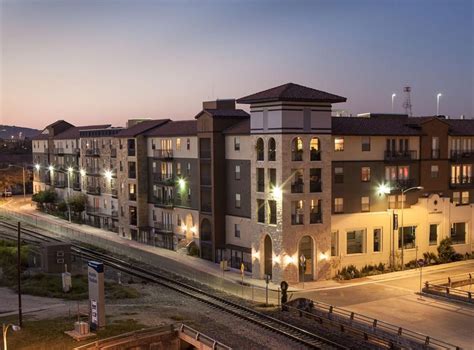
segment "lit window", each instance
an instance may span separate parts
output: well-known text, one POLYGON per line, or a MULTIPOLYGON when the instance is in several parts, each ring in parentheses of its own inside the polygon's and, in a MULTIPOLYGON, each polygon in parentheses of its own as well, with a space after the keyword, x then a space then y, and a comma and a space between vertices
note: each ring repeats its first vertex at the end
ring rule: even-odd
POLYGON ((240 180, 241 178, 241 172, 240 165, 236 165, 235 168, 235 180, 240 180))
POLYGON ((342 213, 343 211, 343 198, 335 198, 334 201, 334 212, 337 213, 342 213))
POLYGON ((340 151, 344 151, 344 138, 342 137, 336 137, 334 140, 334 151, 338 152, 340 151))
POLYGON ((241 206, 241 195, 238 193, 236 193, 235 196, 235 208, 240 208, 241 206))
POLYGON ((181 174, 181 163, 176 163, 176 173, 179 177, 181 174))
POLYGON ((357 254, 364 253, 365 251, 365 242, 366 230, 364 229, 362 230, 358 230, 348 231, 346 236, 347 240, 347 254, 357 254))
POLYGON ((176 140, 176 150, 179 151, 181 150, 181 140, 182 139, 178 138, 176 140))
POLYGON ((369 182, 371 178, 371 168, 369 167, 361 167, 361 181, 364 182, 369 182))
POLYGON ((388 199, 388 203, 389 209, 396 209, 396 196, 394 195, 389 195, 388 199))
POLYGON ((439 166, 437 165, 431 165, 431 178, 438 178, 439 174, 439 166))
POLYGON ((361 211, 366 212, 366 211, 370 211, 370 200, 368 196, 364 196, 366 197, 361 197, 361 211))
POLYGON ((467 191, 463 191, 461 195, 461 204, 469 204, 469 192, 467 191))
POLYGON ((458 205, 462 202, 461 201, 460 192, 453 192, 452 196, 453 196, 452 198, 453 204, 458 205))

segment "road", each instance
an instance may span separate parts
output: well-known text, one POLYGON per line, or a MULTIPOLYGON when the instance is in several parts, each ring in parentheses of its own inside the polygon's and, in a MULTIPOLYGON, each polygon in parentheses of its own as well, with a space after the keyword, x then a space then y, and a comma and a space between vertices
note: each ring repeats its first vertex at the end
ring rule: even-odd
MULTIPOLYGON (((452 343, 466 349, 474 349, 474 307, 467 305, 426 297, 421 300, 416 293, 419 289, 419 275, 412 271, 403 276, 393 277, 389 274, 383 277, 368 278, 361 282, 348 283, 338 286, 298 293, 298 297, 304 297, 330 304, 415 331, 452 343)), ((436 271, 432 271, 423 277, 423 281, 436 279, 470 272, 474 272, 474 259, 464 264, 449 267, 436 271)))

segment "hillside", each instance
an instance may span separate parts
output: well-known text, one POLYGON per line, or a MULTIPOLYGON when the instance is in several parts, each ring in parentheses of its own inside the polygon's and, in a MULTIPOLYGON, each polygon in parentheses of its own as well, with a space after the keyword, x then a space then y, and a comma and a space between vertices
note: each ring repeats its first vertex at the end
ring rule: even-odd
POLYGON ((0 139, 7 139, 11 138, 12 134, 16 138, 17 138, 20 132, 21 132, 24 137, 32 137, 36 135, 41 131, 39 130, 30 128, 15 126, 4 125, 0 125, 0 139))

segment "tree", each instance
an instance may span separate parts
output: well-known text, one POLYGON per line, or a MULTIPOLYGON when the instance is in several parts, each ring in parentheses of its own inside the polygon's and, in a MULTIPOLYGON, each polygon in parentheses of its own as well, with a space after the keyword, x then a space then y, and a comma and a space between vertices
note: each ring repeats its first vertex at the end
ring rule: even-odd
POLYGON ((452 242, 451 238, 447 237, 442 240, 439 245, 437 249, 440 262, 443 263, 453 261, 456 255, 454 248, 452 246, 452 242))
POLYGON ((75 194, 69 198, 68 203, 70 207, 71 211, 72 211, 78 214, 82 213, 86 208, 87 198, 87 196, 83 194, 75 194))
POLYGON ((53 203, 55 202, 57 198, 57 193, 53 190, 49 189, 44 191, 40 191, 32 196, 32 200, 40 204, 53 203))

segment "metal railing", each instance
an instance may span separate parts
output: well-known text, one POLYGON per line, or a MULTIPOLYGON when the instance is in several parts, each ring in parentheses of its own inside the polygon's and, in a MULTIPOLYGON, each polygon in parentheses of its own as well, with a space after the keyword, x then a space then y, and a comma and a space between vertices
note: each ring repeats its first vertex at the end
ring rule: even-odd
POLYGON ((384 160, 387 161, 404 161, 416 159, 416 156, 417 152, 415 151, 410 150, 402 151, 398 151, 386 150, 384 153, 384 160))
POLYGON ((451 177, 450 182, 450 186, 453 187, 462 187, 471 186, 473 183, 473 178, 469 176, 459 176, 455 177, 451 177))
POLYGON ((100 186, 87 186, 86 191, 89 194, 96 195, 100 195, 101 191, 100 186))
POLYGON ((100 156, 100 149, 98 148, 89 148, 85 150, 85 155, 88 156, 100 156))
POLYGON ((54 148, 53 151, 54 154, 57 155, 63 155, 65 153, 64 148, 54 148))
POLYGON ((474 156, 474 151, 470 150, 451 150, 450 155, 450 159, 453 160, 459 160, 473 158, 474 156))
POLYGON ((173 233, 173 225, 169 223, 157 222, 155 222, 154 225, 155 230, 160 231, 158 232, 173 233))
POLYGON ((325 303, 300 299, 306 301, 306 303, 301 303, 297 307, 286 304, 282 307, 291 312, 298 313, 301 317, 305 317, 316 321, 321 324, 325 324, 337 329, 343 333, 350 334, 367 342, 384 347, 391 348, 428 349, 453 349, 460 350, 460 347, 454 345, 411 330, 376 319, 331 305, 325 303))
POLYGON ((194 340, 200 344, 204 344, 209 348, 218 350, 222 349, 223 350, 231 350, 232 348, 222 343, 221 343, 214 339, 184 324, 183 323, 179 329, 179 333, 185 335, 194 340))
POLYGON ((173 158, 173 150, 168 150, 157 149, 153 150, 153 157, 157 159, 167 160, 173 158))
POLYGON ((472 273, 467 273, 469 274, 464 274, 452 276, 446 278, 433 280, 425 282, 425 285, 422 291, 429 294, 445 297, 451 299, 462 301, 470 303, 474 303, 473 293, 470 289, 468 290, 461 289, 458 287, 468 286, 472 286, 474 282, 472 277, 472 273))

